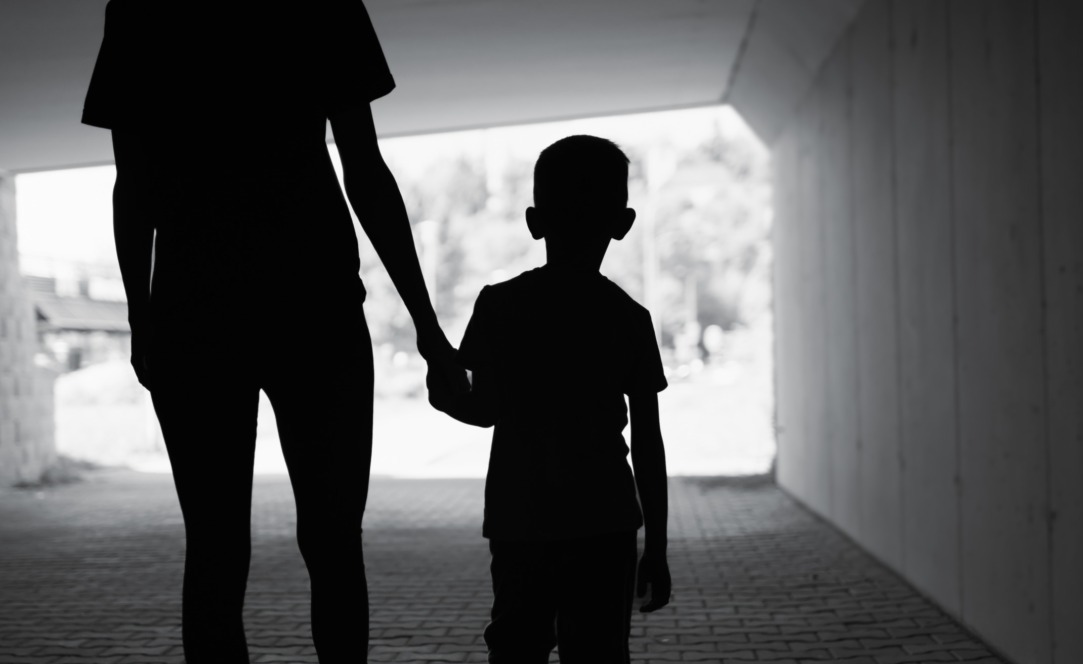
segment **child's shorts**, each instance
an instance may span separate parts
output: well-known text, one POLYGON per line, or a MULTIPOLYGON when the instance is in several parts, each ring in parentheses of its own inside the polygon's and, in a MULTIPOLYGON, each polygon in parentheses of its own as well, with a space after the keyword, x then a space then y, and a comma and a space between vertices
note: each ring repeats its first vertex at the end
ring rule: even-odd
POLYGON ((637 557, 636 530, 587 538, 547 541, 490 540, 491 568, 494 596, 490 622, 484 632, 490 664, 544 664, 555 645, 558 649, 562 664, 625 664, 629 662, 629 639, 637 557))

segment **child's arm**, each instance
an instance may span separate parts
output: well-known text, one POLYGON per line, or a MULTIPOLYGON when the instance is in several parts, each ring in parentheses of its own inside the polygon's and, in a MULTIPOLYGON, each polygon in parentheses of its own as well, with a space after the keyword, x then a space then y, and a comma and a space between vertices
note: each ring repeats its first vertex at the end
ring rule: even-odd
POLYGON ((641 612, 652 612, 668 604, 671 592, 671 579, 666 555, 667 545, 667 516, 668 510, 667 477, 664 445, 660 430, 657 393, 652 392, 629 395, 629 407, 631 419, 631 454, 636 482, 644 515, 645 538, 643 555, 639 564, 637 587, 637 596, 644 597, 648 583, 651 588, 650 600, 640 608, 641 612))
POLYGON ((429 390, 429 403, 435 408, 466 424, 481 427, 489 427, 495 425, 495 405, 489 391, 488 376, 485 371, 473 371, 470 391, 456 393, 431 366, 425 380, 429 390))
POLYGON ((496 421, 496 394, 489 394, 493 387, 493 312, 493 289, 486 285, 479 293, 459 349, 456 353, 456 375, 449 378, 430 362, 426 382, 429 392, 429 401, 433 407, 464 423, 481 427, 492 427, 496 421), (467 381, 465 367, 473 370, 472 381, 467 381), (468 389, 456 389, 464 384, 468 389))

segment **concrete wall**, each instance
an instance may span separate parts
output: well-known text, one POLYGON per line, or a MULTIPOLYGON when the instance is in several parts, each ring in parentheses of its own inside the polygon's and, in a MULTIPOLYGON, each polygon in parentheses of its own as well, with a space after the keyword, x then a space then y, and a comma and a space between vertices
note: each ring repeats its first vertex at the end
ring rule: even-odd
POLYGON ((1083 662, 1083 198, 1083 39, 1083 4, 1046 0, 867 0, 773 148, 776 173, 776 307, 778 478, 781 485, 901 574, 1016 662, 1067 664, 1083 662))
POLYGON ((32 307, 23 290, 19 270, 15 216, 14 182, 10 175, 0 172, 0 486, 9 486, 16 483, 37 481, 55 458, 53 411, 53 375, 49 370, 35 367, 33 357, 37 347, 35 321, 32 307))
POLYGON ((790 118, 796 105, 806 93, 835 43, 863 4, 862 0, 757 0, 751 13, 748 28, 724 94, 723 102, 733 105, 744 117, 756 134, 766 143, 773 143, 790 118))

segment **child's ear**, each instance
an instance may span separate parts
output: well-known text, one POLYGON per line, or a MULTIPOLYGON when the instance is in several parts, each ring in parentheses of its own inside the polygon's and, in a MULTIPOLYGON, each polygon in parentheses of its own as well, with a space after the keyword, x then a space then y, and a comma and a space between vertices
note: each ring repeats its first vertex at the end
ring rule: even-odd
POLYGON ((632 208, 624 208, 620 213, 613 221, 612 236, 613 240, 622 240, 630 230, 636 217, 636 211, 632 208))
POLYGON ((538 240, 544 238, 545 232, 544 215, 533 207, 527 207, 525 214, 526 222, 530 233, 533 239, 538 240))

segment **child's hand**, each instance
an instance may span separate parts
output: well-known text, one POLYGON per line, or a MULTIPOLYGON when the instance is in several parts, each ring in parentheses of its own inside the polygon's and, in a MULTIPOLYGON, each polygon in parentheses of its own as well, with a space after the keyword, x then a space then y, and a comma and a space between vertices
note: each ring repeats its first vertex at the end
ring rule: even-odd
POLYGON ((646 596, 648 584, 650 588, 650 599, 639 608, 640 612, 647 613, 661 609, 669 603, 672 589, 672 582, 665 554, 657 555, 646 551, 639 562, 637 577, 637 597, 642 598, 646 596))

